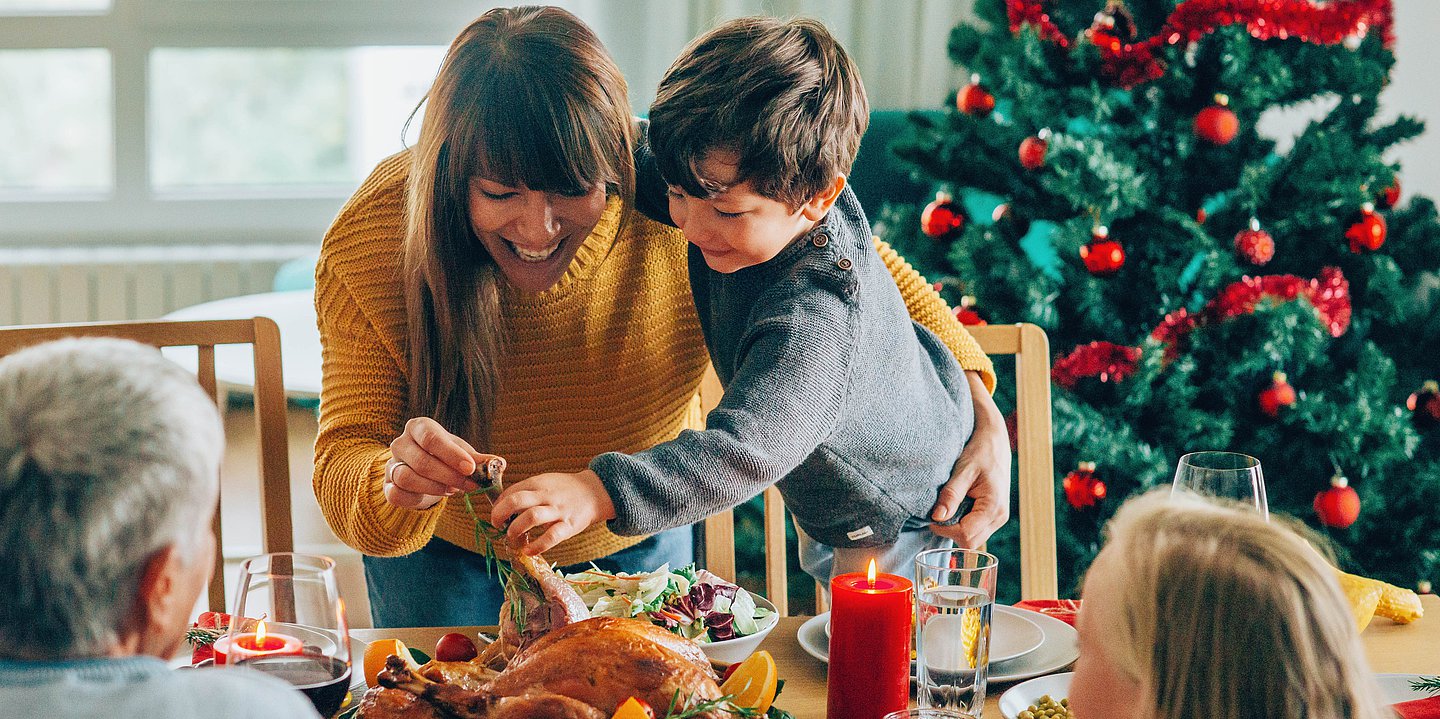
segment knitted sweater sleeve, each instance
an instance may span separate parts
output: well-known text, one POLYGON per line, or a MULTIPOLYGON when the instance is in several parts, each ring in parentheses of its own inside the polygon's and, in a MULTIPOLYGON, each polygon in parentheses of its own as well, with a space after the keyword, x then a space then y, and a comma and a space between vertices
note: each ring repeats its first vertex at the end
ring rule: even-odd
POLYGON ((996 376, 992 361, 981 349, 975 340, 955 317, 951 309, 929 283, 887 243, 877 238, 873 239, 876 249, 900 290, 911 318, 935 333, 954 355, 963 369, 979 373, 986 387, 993 393, 996 385, 996 376))
POLYGON ((399 556, 421 549, 433 535, 445 500, 426 510, 406 510, 389 505, 382 492, 385 465, 391 455, 387 444, 403 430, 407 383, 394 358, 385 350, 376 331, 343 281, 330 271, 323 257, 317 274, 316 307, 322 347, 322 386, 318 434, 315 449, 314 490, 323 514, 336 536, 353 548, 371 556, 399 556))
POLYGON ((404 369, 404 311, 392 258, 403 223, 403 170, 409 166, 403 156, 387 158, 341 212, 326 235, 316 276, 315 304, 322 349, 322 387, 313 482, 317 501, 332 531, 348 545, 371 556, 398 556, 418 550, 432 538, 446 500, 427 510, 408 510, 391 506, 384 498, 382 484, 391 440, 400 434, 407 418, 408 381, 404 369))
POLYGON ((704 431, 684 430, 677 438, 636 454, 606 453, 595 458, 590 464, 611 497, 618 515, 609 524, 611 531, 621 535, 645 534, 691 523, 750 498, 789 474, 832 434, 846 397, 855 338, 855 321, 840 301, 808 305, 806 309, 768 318, 745 334, 742 357, 718 406, 708 414, 704 431))

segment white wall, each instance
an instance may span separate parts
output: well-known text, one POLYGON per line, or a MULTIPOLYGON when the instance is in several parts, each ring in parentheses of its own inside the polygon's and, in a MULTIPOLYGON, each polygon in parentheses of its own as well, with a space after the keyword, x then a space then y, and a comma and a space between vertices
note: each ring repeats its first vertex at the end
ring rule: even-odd
POLYGON ((1405 198, 1418 193, 1440 201, 1440 38, 1440 3, 1435 0, 1394 0, 1396 20, 1396 62, 1390 87, 1382 94, 1382 111, 1386 117, 1404 114, 1417 117, 1429 123, 1426 133, 1417 140, 1398 146, 1394 156, 1402 165, 1401 180, 1405 198))

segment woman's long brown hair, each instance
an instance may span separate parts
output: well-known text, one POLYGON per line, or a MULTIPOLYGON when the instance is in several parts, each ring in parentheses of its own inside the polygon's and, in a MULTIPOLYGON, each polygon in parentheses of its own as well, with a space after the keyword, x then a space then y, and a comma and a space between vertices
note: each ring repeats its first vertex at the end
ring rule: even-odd
POLYGON ((473 231, 468 212, 469 182, 478 175, 508 186, 573 195, 582 194, 601 182, 630 202, 634 184, 633 125, 624 78, 595 34, 574 15, 552 6, 493 9, 474 21, 453 41, 424 103, 425 114, 409 176, 403 270, 409 326, 409 415, 430 416, 483 451, 487 447, 500 392, 506 333, 501 312, 502 274, 473 231))

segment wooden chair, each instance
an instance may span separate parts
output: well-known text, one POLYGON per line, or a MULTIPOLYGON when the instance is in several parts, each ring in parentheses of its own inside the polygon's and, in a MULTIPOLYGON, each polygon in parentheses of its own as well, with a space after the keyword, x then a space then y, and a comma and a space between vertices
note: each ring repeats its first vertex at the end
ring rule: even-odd
MULTIPOLYGON (((1018 474, 1019 501, 1020 543, 1021 594, 1024 599, 1058 597, 1050 394, 1050 359, 1047 335, 1039 327, 1031 324, 967 327, 974 338, 988 355, 1015 355, 1018 474)), ((788 589, 785 553, 785 518, 783 501, 777 489, 770 487, 764 493, 764 520, 766 593, 782 615, 788 614, 788 589)), ((704 555, 708 570, 732 582, 736 576, 733 511, 727 510, 705 520, 704 555)), ((718 403, 722 387, 711 370, 701 383, 701 407, 706 413, 718 403)))
MULTIPOLYGON (((286 423, 286 405, 281 366, 280 334, 276 323, 266 317, 241 320, 186 321, 137 321, 0 327, 0 356, 30 345, 68 337, 119 337, 159 347, 196 347, 198 358, 197 379, 206 392, 223 407, 215 373, 215 345, 250 344, 253 348, 256 381, 254 392, 261 483, 260 512, 263 552, 293 552, 293 540, 286 423)), ((208 601, 211 611, 225 611, 223 544, 218 501, 213 525, 216 537, 216 568, 209 585, 208 601)))

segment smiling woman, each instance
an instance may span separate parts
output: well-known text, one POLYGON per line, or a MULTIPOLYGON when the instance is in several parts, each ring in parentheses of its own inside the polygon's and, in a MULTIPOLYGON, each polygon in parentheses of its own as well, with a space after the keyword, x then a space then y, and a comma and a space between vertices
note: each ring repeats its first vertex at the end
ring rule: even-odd
MULTIPOLYGON (((318 500, 336 536, 363 552, 375 626, 493 625, 503 597, 499 585, 487 575, 480 521, 492 508, 471 477, 484 452, 508 460, 507 476, 521 479, 545 472, 580 470, 601 453, 641 451, 703 425, 697 391, 708 360, 686 273, 686 241, 677 229, 648 219, 635 208, 635 130, 624 79, 592 31, 572 15, 557 8, 493 9, 467 27, 451 45, 427 98, 417 146, 382 161, 328 231, 317 270, 316 301, 323 352, 323 375, 315 480, 318 500)), ((619 537, 601 523, 556 546, 545 558, 572 572, 590 568, 634 572, 687 564, 694 552, 688 526, 647 537, 619 537)), ((945 339, 967 369, 979 370, 993 386, 990 364, 929 286, 899 260, 891 268, 909 299, 911 314, 945 339)))

